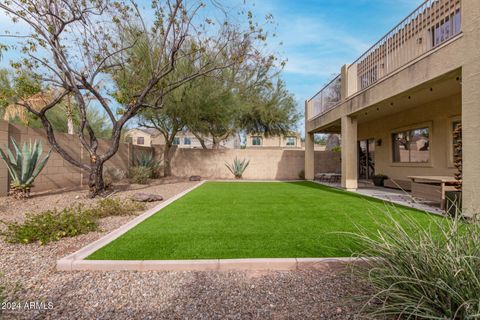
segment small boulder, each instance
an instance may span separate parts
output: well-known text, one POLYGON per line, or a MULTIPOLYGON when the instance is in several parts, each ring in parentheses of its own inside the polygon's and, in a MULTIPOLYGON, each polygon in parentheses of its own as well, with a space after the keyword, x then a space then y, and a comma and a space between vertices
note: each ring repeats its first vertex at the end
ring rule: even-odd
POLYGON ((190 176, 189 181, 201 181, 201 177, 198 175, 192 175, 194 176, 190 176))
POLYGON ((162 201, 163 199, 163 197, 159 195, 154 194, 142 193, 135 193, 131 198, 131 200, 138 202, 149 202, 162 201))

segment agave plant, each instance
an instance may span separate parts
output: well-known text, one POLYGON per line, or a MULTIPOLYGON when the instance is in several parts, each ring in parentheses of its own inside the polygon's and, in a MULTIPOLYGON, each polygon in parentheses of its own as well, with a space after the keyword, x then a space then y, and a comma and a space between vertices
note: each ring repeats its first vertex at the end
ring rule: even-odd
POLYGON ((16 156, 5 145, 5 151, 0 148, 0 155, 6 165, 12 179, 10 193, 17 198, 28 198, 35 179, 43 169, 51 154, 51 149, 45 157, 41 160, 40 159, 42 152, 42 144, 36 140, 32 145, 31 140, 28 146, 25 142, 21 150, 13 137, 12 136, 11 140, 16 156))
POLYGON ((155 163, 152 153, 148 153, 142 152, 136 157, 136 164, 137 166, 146 167, 152 167, 155 163))
POLYGON ((240 160, 237 158, 235 158, 232 164, 226 163, 225 164, 229 171, 234 175, 236 179, 241 179, 244 172, 248 166, 250 161, 246 159, 240 160))
POLYGON ((158 174, 158 170, 160 166, 160 161, 156 161, 152 153, 148 153, 142 152, 136 158, 136 166, 138 167, 142 167, 150 169, 151 173, 151 178, 155 178, 158 174))

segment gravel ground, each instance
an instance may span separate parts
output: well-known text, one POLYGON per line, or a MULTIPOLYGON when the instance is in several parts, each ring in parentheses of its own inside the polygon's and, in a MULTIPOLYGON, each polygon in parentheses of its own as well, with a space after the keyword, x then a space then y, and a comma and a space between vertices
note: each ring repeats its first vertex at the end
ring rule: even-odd
MULTIPOLYGON (((4 301, 20 304, 21 309, 16 311, 0 310, 0 318, 10 319, 226 319, 354 319, 359 307, 353 298, 365 293, 365 286, 347 272, 340 270, 314 270, 290 272, 231 272, 227 273, 209 272, 60 272, 55 271, 56 260, 83 247, 134 217, 107 217, 101 221, 101 231, 65 239, 42 246, 36 244, 22 245, 5 243, 0 239, 0 286, 6 287, 4 301), (35 307, 31 305, 26 308, 24 303, 43 302, 35 307)), ((62 193, 37 195, 24 203, 0 197, 0 220, 22 220, 24 211, 37 212, 49 208, 67 206, 73 202, 94 203, 89 199, 85 199, 86 192, 77 190, 62 193)), ((195 183, 171 179, 159 181, 149 186, 132 186, 113 195, 117 197, 127 197, 138 190, 161 194, 166 199, 194 185, 195 183)), ((10 303, 1 307, 11 307, 10 303)))

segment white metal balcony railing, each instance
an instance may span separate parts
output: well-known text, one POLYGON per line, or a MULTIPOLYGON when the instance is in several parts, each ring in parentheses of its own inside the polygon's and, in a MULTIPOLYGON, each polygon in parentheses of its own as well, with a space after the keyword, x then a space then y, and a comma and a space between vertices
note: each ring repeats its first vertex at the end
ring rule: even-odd
MULTIPOLYGON (((396 26, 347 68, 348 77, 356 77, 356 81, 348 81, 349 85, 348 92, 349 96, 369 87, 419 57, 449 40, 461 32, 461 0, 426 0, 401 22, 396 26)), ((339 100, 334 103, 330 100, 324 101, 323 96, 330 96, 332 83, 330 83, 309 100, 309 104, 313 102, 313 106, 309 110, 309 119, 317 116, 331 109, 339 104, 339 100)), ((340 88, 336 91, 340 94, 340 88)))
POLYGON ((320 91, 308 101, 310 107, 308 113, 310 118, 322 114, 338 105, 341 101, 341 90, 342 80, 341 75, 338 75, 320 91))

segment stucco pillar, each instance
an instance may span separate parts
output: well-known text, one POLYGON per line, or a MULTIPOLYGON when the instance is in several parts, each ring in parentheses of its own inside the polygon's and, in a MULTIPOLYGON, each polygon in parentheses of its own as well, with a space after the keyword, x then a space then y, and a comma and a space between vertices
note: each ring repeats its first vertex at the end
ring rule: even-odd
POLYGON ((306 133, 305 138, 305 179, 308 180, 313 180, 314 178, 314 134, 312 133, 306 133))
POLYGON ((314 178, 314 134, 308 132, 308 103, 309 102, 305 101, 305 169, 305 180, 313 180, 314 178))
POLYGON ((341 120, 341 146, 342 188, 349 190, 356 190, 358 185, 357 149, 357 119, 348 116, 344 116, 341 120))
POLYGON ((476 0, 464 0, 462 3, 462 30, 464 37, 465 49, 462 53, 465 57, 464 63, 462 67, 462 147, 463 169, 463 186, 462 190, 463 212, 466 216, 473 216, 480 213, 480 103, 480 49, 480 10, 480 1, 476 0))
MULTIPOLYGON (((8 187, 9 181, 8 174, 8 170, 6 166, 2 160, 0 160, 0 196, 6 196, 8 193, 8 187)), ((9 127, 8 122, 1 120, 0 121, 0 148, 4 148, 5 144, 7 147, 9 144, 9 127)))
POLYGON ((346 100, 349 95, 349 85, 348 76, 349 78, 348 71, 348 67, 347 65, 343 65, 341 69, 341 100, 342 102, 346 100))

